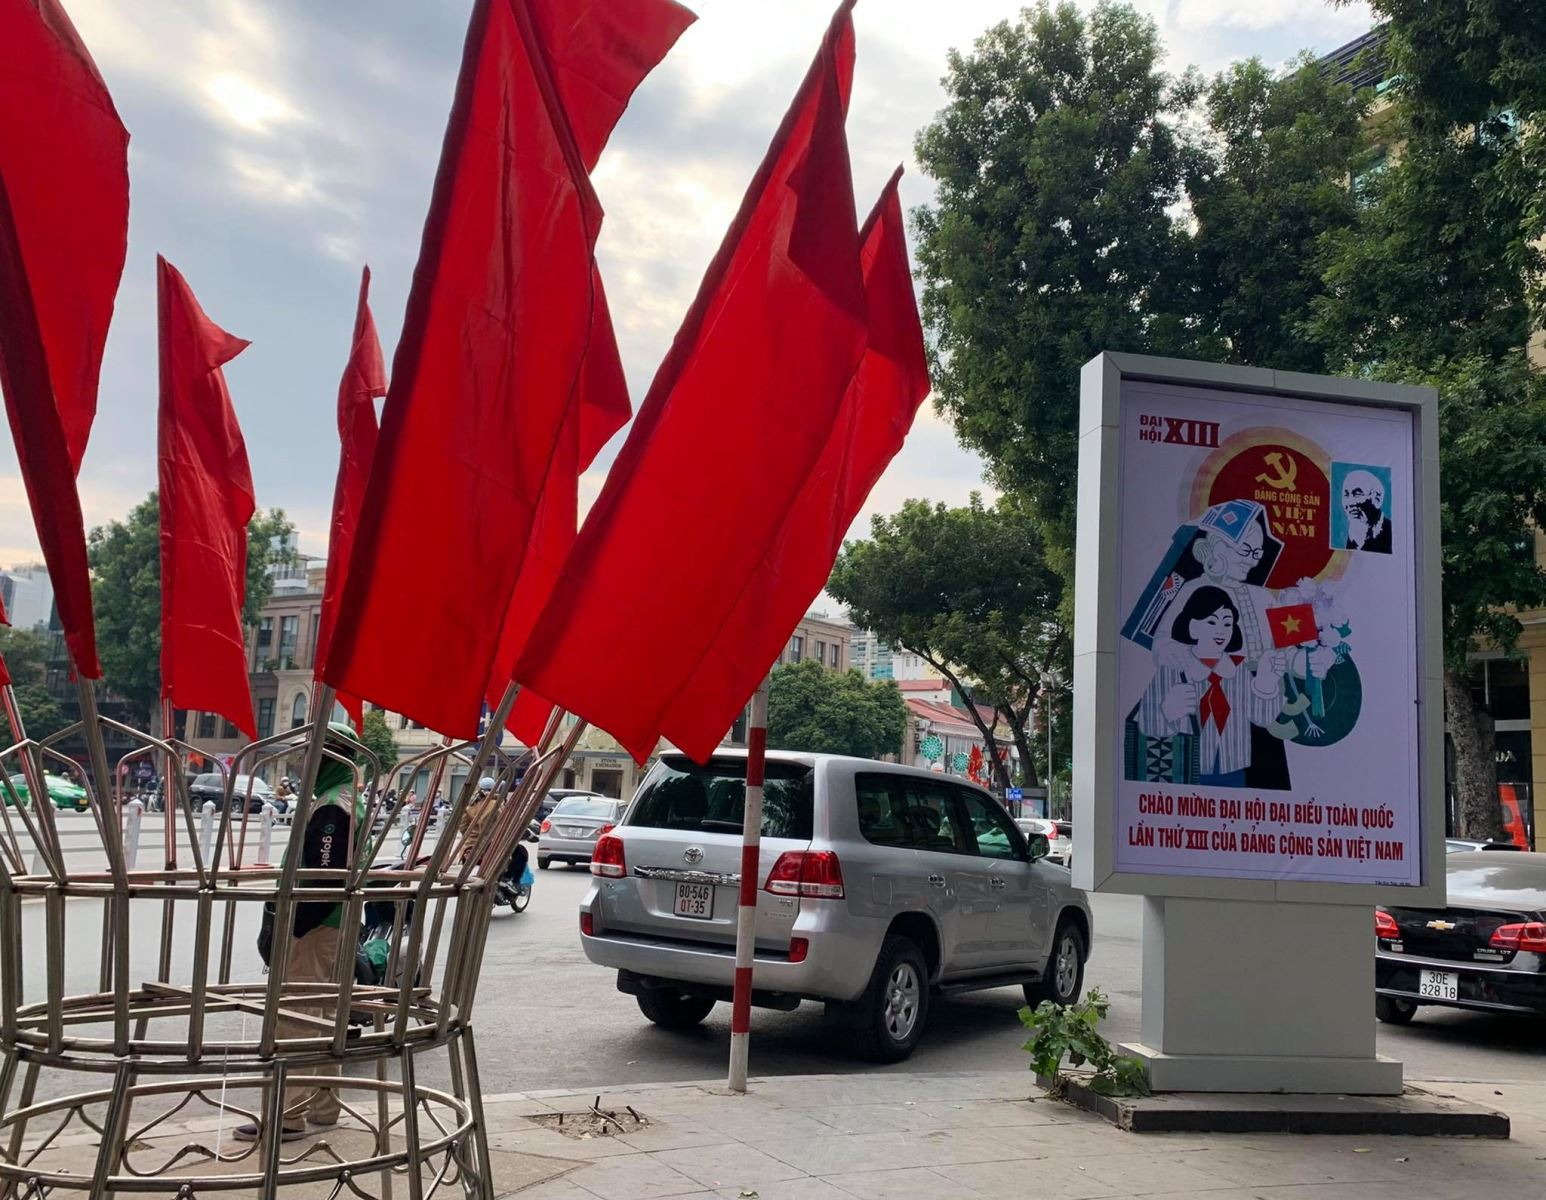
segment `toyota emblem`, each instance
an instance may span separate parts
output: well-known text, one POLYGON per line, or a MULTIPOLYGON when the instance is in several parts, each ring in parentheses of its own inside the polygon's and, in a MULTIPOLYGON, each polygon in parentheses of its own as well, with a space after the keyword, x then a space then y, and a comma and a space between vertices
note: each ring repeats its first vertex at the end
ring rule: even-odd
POLYGON ((692 866, 702 862, 704 855, 704 851, 699 847, 694 846, 686 849, 683 856, 685 861, 692 866))

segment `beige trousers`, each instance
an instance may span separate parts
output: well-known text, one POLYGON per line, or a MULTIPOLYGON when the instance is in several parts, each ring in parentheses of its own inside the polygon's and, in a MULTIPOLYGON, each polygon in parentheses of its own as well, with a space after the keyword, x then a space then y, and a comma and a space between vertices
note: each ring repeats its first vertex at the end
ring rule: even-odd
MULTIPOLYGON (((295 982, 323 982, 333 979, 341 932, 340 928, 324 925, 315 928, 293 942, 290 955, 289 980, 295 982)), ((296 1086, 284 1089, 284 1125, 290 1129, 302 1129, 308 1116, 318 1124, 333 1124, 339 1119, 340 1105, 336 1091, 326 1087, 296 1086)), ((319 1030, 311 1025, 281 1017, 277 1022, 277 1036, 282 1037, 318 1037, 319 1030)), ((334 1015, 334 1004, 325 1002, 317 1005, 289 1005, 293 1010, 331 1019, 334 1015)), ((305 1075, 338 1075, 338 1063, 304 1068, 305 1075)))

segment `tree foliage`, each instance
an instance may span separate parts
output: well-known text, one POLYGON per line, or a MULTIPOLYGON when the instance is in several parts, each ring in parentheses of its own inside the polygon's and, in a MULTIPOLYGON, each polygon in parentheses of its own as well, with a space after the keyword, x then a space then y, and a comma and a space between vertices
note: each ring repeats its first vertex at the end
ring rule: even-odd
POLYGON ((1257 58, 1238 63, 1214 79, 1206 91, 1206 129, 1192 153, 1186 187, 1194 220, 1197 322, 1206 335, 1197 348, 1208 357, 1260 367, 1317 372, 1327 369, 1326 350, 1301 334, 1323 287, 1316 259, 1321 239, 1352 226, 1358 211, 1348 180, 1370 156, 1361 127, 1365 104, 1345 86, 1336 85, 1312 63, 1301 61, 1288 75, 1275 75, 1257 58))
POLYGON ((1541 603, 1542 576, 1529 551, 1546 492, 1539 382, 1522 353, 1546 312, 1546 28, 1520 0, 1370 0, 1384 27, 1385 91, 1379 114, 1307 59, 1278 75, 1254 61, 1237 64, 1202 90, 1194 77, 1162 75, 1155 27, 1125 6, 1104 2, 1089 14, 1041 3, 949 59, 948 106, 918 137, 919 162, 938 183, 936 204, 914 213, 941 406, 964 442, 984 454, 995 483, 1030 502, 1052 567, 1071 582, 1078 367, 1098 350, 1143 350, 1273 367, 1432 383, 1441 394, 1447 696, 1464 828, 1485 832, 1497 820, 1490 728, 1472 699, 1464 663, 1481 639, 1508 650, 1519 634, 1511 609, 1541 603))
POLYGON ((378 759, 384 772, 390 772, 398 761, 399 751, 393 734, 387 723, 385 711, 372 707, 364 715, 360 736, 363 743, 378 759))
POLYGON ((1546 316, 1546 286, 1542 239, 1546 237, 1546 24, 1532 0, 1371 0, 1370 7, 1387 24, 1383 52, 1404 119, 1415 134, 1426 139, 1447 138, 1458 129, 1470 129, 1498 151, 1488 170, 1486 203, 1508 228, 1507 258, 1512 268, 1526 279, 1539 317, 1546 316))
POLYGON ((1168 210, 1180 198, 1186 160, 1177 125, 1197 94, 1195 78, 1170 79, 1156 68, 1161 50, 1153 23, 1125 6, 1101 3, 1086 17, 1070 2, 1053 7, 1044 2, 985 32, 970 55, 951 51, 945 84, 949 105, 916 139, 918 161, 937 184, 937 204, 914 212, 937 399, 964 444, 983 454, 995 483, 1029 498, 1041 520, 1054 565, 1071 577, 1079 367, 1100 349, 1184 353, 1195 343, 1184 239, 1168 210))
POLYGON ((771 748, 878 758, 899 753, 906 730, 907 708, 897 687, 890 681, 867 681, 856 669, 843 672, 830 671, 811 659, 774 668, 770 678, 768 729, 768 743, 771 748))
MULTIPOLYGON (((875 516, 870 540, 847 541, 833 569, 827 590, 848 607, 852 621, 924 658, 957 687, 1003 715, 1020 750, 1022 767, 1034 779, 1035 754, 1025 735, 1041 682, 1049 672, 1066 668, 1070 652, 1069 631, 1059 616, 1062 582, 1048 564, 1037 528, 1017 501, 1007 498, 988 508, 976 494, 964 508, 911 500, 895 516, 875 516)), ((1011 783, 1002 763, 994 725, 969 705, 968 714, 981 731, 1001 788, 1011 783)))
MULTIPOLYGON (((90 530, 87 550, 94 579, 93 595, 100 655, 107 685, 131 705, 140 721, 148 721, 159 700, 161 594, 160 581, 159 514, 157 495, 153 492, 124 518, 90 530)), ((294 528, 279 508, 257 513, 249 524, 243 621, 252 626, 273 590, 268 568, 291 560, 294 528)))
MULTIPOLYGON (((0 625, 0 653, 13 682, 18 709, 28 736, 39 741, 65 727, 69 720, 46 686, 52 637, 41 629, 23 629, 0 625)), ((0 746, 11 745, 13 732, 8 723, 0 719, 0 746)))

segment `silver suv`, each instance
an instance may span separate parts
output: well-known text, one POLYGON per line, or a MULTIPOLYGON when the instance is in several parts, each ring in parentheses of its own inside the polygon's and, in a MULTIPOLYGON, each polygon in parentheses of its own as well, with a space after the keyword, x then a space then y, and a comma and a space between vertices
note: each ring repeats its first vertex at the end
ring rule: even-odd
MULTIPOLYGON (((1077 999, 1091 942, 1092 918, 1084 894, 1071 886, 1068 870, 1045 863, 1046 839, 1027 839, 989 793, 958 779, 874 761, 826 755, 770 751, 766 769, 753 1003, 792 1010, 803 1000, 822 1000, 850 1043, 875 1061, 899 1061, 912 1053, 925 1025, 931 995, 1022 984, 1028 1002, 1077 999)), ((666 1028, 691 1028, 731 994, 745 785, 745 753, 721 752, 703 766, 669 753, 650 771, 620 824, 598 840, 591 867, 595 882, 581 905, 582 946, 591 962, 617 970, 619 990, 634 995, 645 1017, 666 1028)))

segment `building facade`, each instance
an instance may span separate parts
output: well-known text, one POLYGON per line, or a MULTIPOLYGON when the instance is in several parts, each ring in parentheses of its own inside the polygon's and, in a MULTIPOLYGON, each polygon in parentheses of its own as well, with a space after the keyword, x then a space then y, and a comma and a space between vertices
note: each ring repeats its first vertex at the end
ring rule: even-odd
POLYGON ((30 564, 0 572, 0 602, 9 624, 15 629, 30 630, 39 626, 48 627, 53 615, 53 587, 46 568, 43 564, 30 564))

